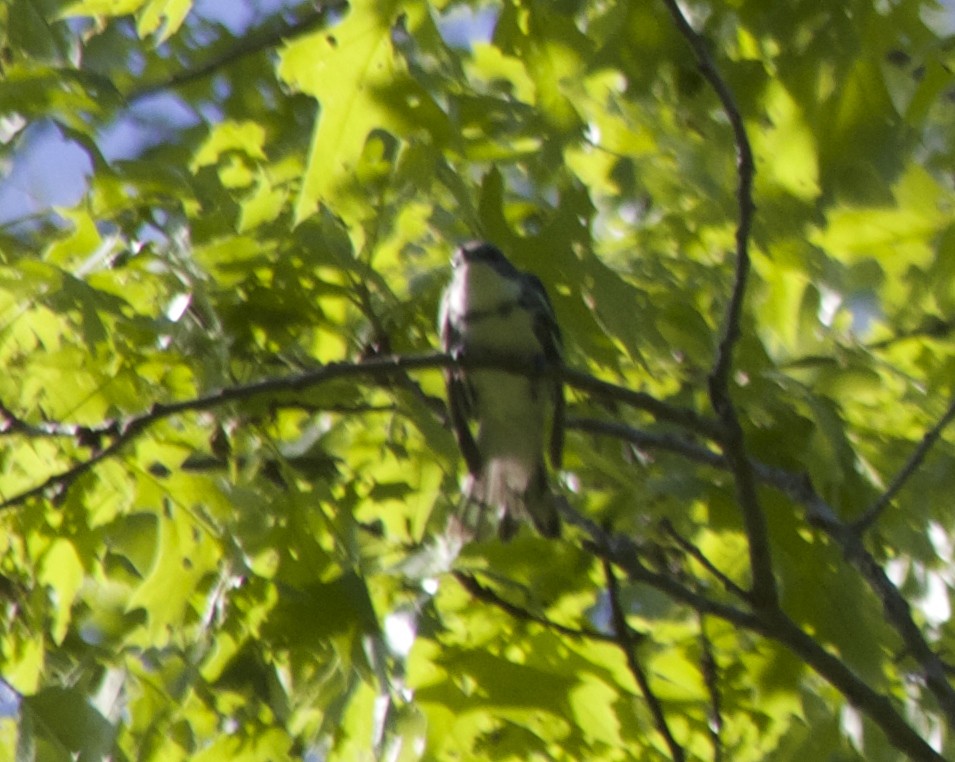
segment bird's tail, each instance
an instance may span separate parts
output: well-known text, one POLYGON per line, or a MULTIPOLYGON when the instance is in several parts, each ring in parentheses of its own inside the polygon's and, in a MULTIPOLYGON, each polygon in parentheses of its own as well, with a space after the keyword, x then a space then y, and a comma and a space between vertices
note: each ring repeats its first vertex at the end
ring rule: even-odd
MULTIPOLYGON (((509 540, 516 532, 520 522, 529 520, 541 535, 552 538, 559 537, 561 532, 561 523, 558 511, 558 497, 549 486, 545 466, 542 460, 531 468, 524 462, 508 457, 490 458, 478 474, 469 475, 464 491, 468 502, 496 511, 499 537, 503 540, 509 540)), ((477 534, 479 535, 483 516, 479 516, 477 524, 477 534)))

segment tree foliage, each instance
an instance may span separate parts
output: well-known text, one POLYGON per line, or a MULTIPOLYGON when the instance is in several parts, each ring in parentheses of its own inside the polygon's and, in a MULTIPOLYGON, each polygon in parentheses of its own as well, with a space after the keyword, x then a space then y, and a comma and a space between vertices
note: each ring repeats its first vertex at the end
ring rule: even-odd
POLYGON ((89 159, 80 201, 5 222, 0 230, 0 591, 0 675, 14 699, 0 723, 2 749, 20 759, 464 759, 881 760, 955 757, 950 611, 955 445, 951 439, 955 260, 952 41, 938 31, 942 9, 928 0, 769 3, 575 0, 304 2, 217 20, 185 0, 7 0, 0 10, 2 163, 10 169, 52 132, 89 159), (445 536, 462 469, 444 408, 440 367, 460 360, 437 354, 434 318, 452 247, 470 238, 488 238, 547 284, 566 342, 569 427, 560 487, 569 500, 565 538, 475 542, 456 554, 445 536))

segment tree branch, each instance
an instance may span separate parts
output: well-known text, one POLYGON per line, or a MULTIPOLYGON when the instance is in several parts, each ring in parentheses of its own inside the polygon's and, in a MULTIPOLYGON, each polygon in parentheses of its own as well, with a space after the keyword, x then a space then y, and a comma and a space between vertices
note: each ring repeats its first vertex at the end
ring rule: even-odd
POLYGON ((779 367, 785 369, 797 369, 836 365, 842 361, 839 355, 855 351, 876 352, 890 349, 900 343, 907 341, 921 339, 930 339, 945 340, 950 338, 955 326, 955 319, 950 318, 928 317, 922 325, 914 329, 900 331, 886 338, 868 343, 855 343, 848 345, 835 342, 834 355, 816 354, 799 356, 781 363, 779 367))
MULTIPOLYGON (((706 421, 693 412, 600 380, 581 372, 565 368, 541 368, 531 361, 497 356, 462 358, 438 352, 403 356, 393 355, 377 356, 359 361, 334 362, 306 372, 222 388, 209 394, 176 402, 155 403, 148 411, 107 422, 97 427, 76 427, 66 424, 49 424, 51 435, 74 437, 80 446, 91 447, 94 451, 90 457, 48 477, 37 485, 0 501, 0 509, 9 508, 48 494, 55 497, 63 494, 75 481, 101 462, 115 456, 127 445, 157 422, 184 413, 207 411, 229 404, 267 395, 277 395, 298 392, 335 380, 366 377, 386 380, 413 370, 434 369, 458 365, 471 368, 492 367, 527 375, 554 374, 571 387, 604 395, 622 404, 643 409, 662 419, 706 430, 706 421)), ((0 407, 0 422, 28 437, 33 431, 6 407, 0 407)))
POLYGON ((605 436, 610 436, 630 442, 639 448, 662 450, 681 455, 691 461, 721 469, 728 469, 728 465, 723 455, 682 437, 678 436, 645 431, 616 421, 607 421, 590 418, 568 418, 565 423, 565 428, 605 436))
POLYGON ((858 569, 863 578, 880 600, 887 620, 900 635, 908 652, 921 665, 926 685, 935 697, 951 725, 955 725, 955 691, 947 678, 947 670, 941 658, 932 649, 912 617, 910 606, 906 599, 865 546, 862 537, 853 527, 842 522, 833 508, 826 503, 816 491, 807 477, 800 477, 777 470, 766 470, 775 474, 774 483, 794 501, 805 506, 808 522, 822 530, 839 545, 845 558, 858 569))
POLYGON ((699 563, 722 584, 725 589, 742 600, 748 601, 748 593, 716 567, 702 552, 698 547, 679 534, 669 519, 664 519, 662 526, 664 530, 682 549, 699 563))
POLYGON ((701 667, 705 684, 710 697, 711 710, 708 726, 713 747, 713 762, 722 762, 723 756, 722 730, 724 723, 722 711, 722 701, 719 686, 719 666, 716 660, 712 643, 706 631, 706 621, 704 616, 698 615, 699 620, 700 638, 702 652, 701 667))
POLYGON ((711 386, 721 404, 727 398, 734 346, 740 336, 740 324, 750 268, 749 239, 753 213, 755 209, 752 197, 753 180, 755 171, 752 150, 743 120, 729 86, 720 74, 703 38, 694 30, 676 0, 663 0, 678 29, 691 48, 701 72, 716 94, 732 128, 736 147, 738 181, 737 194, 738 216, 736 234, 736 272, 734 285, 724 322, 716 363, 711 375, 711 386))
POLYGON ((698 612, 719 617, 737 626, 758 633, 783 645, 841 692, 851 703, 880 726, 891 744, 913 759, 940 762, 944 760, 905 720, 893 705, 889 697, 874 690, 842 661, 807 634, 778 608, 759 608, 751 613, 709 598, 688 588, 672 577, 650 570, 639 560, 639 550, 629 537, 607 532, 588 520, 578 521, 572 508, 564 505, 562 512, 569 522, 589 529, 590 540, 584 544, 598 557, 617 566, 626 572, 631 580, 648 584, 698 612))
POLYGON ((939 420, 923 437, 921 441, 900 471, 896 475, 887 489, 864 513, 851 527, 857 532, 863 533, 869 529, 878 519, 891 502, 922 464, 931 449, 941 436, 944 430, 955 417, 955 398, 953 398, 944 414, 939 420))
POLYGON ((736 146, 738 182, 737 193, 738 217, 737 221, 734 284, 724 320, 715 363, 709 378, 710 399, 722 427, 721 445, 735 479, 738 499, 743 515, 748 538, 753 598, 758 605, 770 608, 777 605, 778 596, 764 512, 759 502, 755 481, 745 449, 743 430, 729 391, 734 348, 741 334, 740 326, 751 265, 748 247, 754 207, 752 196, 754 169, 752 150, 741 115, 728 85, 719 73, 703 39, 692 27, 675 0, 663 0, 678 29, 693 51, 702 74, 714 90, 731 125, 736 146))
MULTIPOLYGON (((920 664, 924 678, 950 723, 955 724, 955 690, 949 682, 944 662, 931 647, 912 617, 910 608, 905 598, 865 546, 854 526, 844 523, 833 508, 815 490, 808 477, 750 459, 750 466, 756 478, 786 495, 789 499, 805 508, 808 523, 824 532, 839 545, 847 561, 857 568, 867 584, 881 601, 888 622, 900 635, 908 652, 920 664)), ((655 435, 620 424, 578 419, 572 419, 567 426, 623 438, 643 447, 654 447, 678 453, 696 462, 716 468, 730 469, 726 458, 703 447, 672 437, 655 435)), ((588 531, 596 525, 583 525, 588 531)))
POLYGON ((661 401, 646 393, 619 386, 597 378, 584 372, 565 367, 560 373, 565 384, 580 391, 607 398, 637 409, 642 409, 658 419, 673 423, 707 438, 715 440, 719 438, 721 430, 717 422, 709 418, 704 417, 692 410, 673 406, 661 401))
POLYGON ((604 559, 603 566, 610 601, 612 618, 616 640, 627 661, 628 667, 646 701, 654 720, 654 724, 664 739, 670 751, 671 757, 675 762, 683 762, 686 758, 684 750, 672 734, 661 703, 651 687, 646 673, 636 657, 635 643, 620 600, 619 585, 610 562, 604 559))
POLYGON ((195 68, 178 72, 161 81, 144 84, 127 93, 126 99, 131 103, 163 91, 191 83, 209 76, 221 69, 245 57, 259 53, 277 46, 285 40, 305 34, 327 22, 329 17, 329 12, 343 9, 348 6, 344 1, 333 3, 319 3, 305 15, 292 21, 282 19, 280 23, 271 24, 246 32, 239 44, 195 68))
POLYGON ((545 617, 531 612, 501 597, 493 590, 483 585, 471 574, 454 570, 453 575, 462 586, 475 597, 496 607, 518 620, 536 623, 548 629, 576 639, 586 639, 613 643, 617 642, 615 636, 597 631, 589 628, 573 628, 553 621, 545 617))

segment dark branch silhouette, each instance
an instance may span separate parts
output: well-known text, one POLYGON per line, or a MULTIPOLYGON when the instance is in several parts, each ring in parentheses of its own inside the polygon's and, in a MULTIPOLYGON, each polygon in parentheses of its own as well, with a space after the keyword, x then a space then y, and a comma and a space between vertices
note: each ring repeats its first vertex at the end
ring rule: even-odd
POLYGON ((605 560, 603 566, 610 601, 612 621, 617 642, 627 661, 628 668, 635 680, 650 710, 656 728, 663 737, 670 751, 671 758, 676 762, 683 762, 686 758, 685 751, 673 735, 661 703, 653 691, 646 673, 636 656, 634 635, 626 620, 626 615, 620 600, 619 585, 611 564, 605 560))
POLYGON ((702 552, 698 547, 678 533, 670 520, 666 519, 662 523, 663 531, 676 542, 682 550, 693 558, 714 577, 719 581, 726 590, 742 600, 746 600, 748 596, 747 592, 739 586, 712 563, 702 552))
POLYGON ((944 430, 955 417, 955 398, 953 398, 945 412, 934 426, 926 433, 905 464, 896 475, 888 487, 883 493, 865 512, 854 524, 853 528, 858 532, 862 533, 869 529, 879 518, 892 501, 922 464, 931 449, 940 438, 944 430))
MULTIPOLYGON (((921 665, 924 679, 950 721, 955 723, 955 691, 946 676, 946 667, 939 655, 933 650, 915 622, 905 597, 866 548, 855 527, 842 521, 835 509, 820 496, 806 476, 750 459, 751 470, 760 482, 776 489, 804 508, 808 524, 820 529, 840 546, 847 561, 855 567, 881 602, 888 622, 899 634, 906 646, 907 652, 921 665)), ((673 437, 651 434, 620 424, 588 420, 570 419, 567 427, 621 438, 648 449, 658 449, 676 453, 698 463, 723 470, 729 470, 729 464, 723 456, 696 444, 673 437)), ((748 599, 748 595, 714 568, 707 567, 731 592, 748 599)))
POLYGON ((764 511, 759 502, 754 478, 746 452, 742 427, 730 393, 730 382, 734 349, 742 331, 740 327, 751 265, 748 247, 754 207, 752 192, 755 171, 752 150, 742 117, 730 88, 720 74, 703 38, 693 29, 676 0, 663 0, 680 32, 691 48, 703 76, 715 92, 732 127, 737 155, 737 197, 738 213, 736 233, 735 275, 732 293, 727 307, 715 362, 709 378, 709 395, 722 427, 720 443, 735 479, 738 500, 744 517, 748 537, 753 599, 760 605, 770 607, 777 605, 778 597, 764 511))
MULTIPOLYGON (((101 462, 117 455, 131 442, 159 421, 181 414, 212 410, 228 404, 266 396, 274 397, 274 404, 280 405, 280 396, 303 391, 342 378, 363 378, 403 384, 408 371, 440 368, 460 364, 470 367, 497 367, 526 375, 553 374, 560 376, 568 386, 584 391, 593 391, 624 405, 641 409, 663 420, 682 423, 701 433, 709 428, 705 420, 693 412, 600 380, 581 372, 558 368, 541 368, 531 361, 499 357, 472 357, 462 360, 441 352, 407 356, 387 355, 356 361, 335 362, 299 374, 268 378, 259 381, 227 387, 186 400, 154 403, 147 411, 118 419, 106 421, 97 426, 76 426, 69 424, 48 422, 32 426, 4 406, 0 405, 0 435, 17 433, 28 435, 35 430, 46 436, 72 437, 80 446, 89 446, 93 454, 62 471, 52 474, 37 485, 0 500, 0 509, 16 506, 35 498, 61 496, 74 482, 101 462)), ((299 405, 295 400, 289 400, 290 405, 299 405)))
POLYGON ((463 587, 475 597, 496 607, 518 620, 536 623, 546 628, 573 638, 594 640, 604 642, 616 642, 615 636, 590 628, 574 628, 553 621, 545 617, 531 612, 503 598, 490 588, 482 584, 471 574, 459 571, 454 571, 453 575, 463 587))
POLYGON ((625 571, 631 580, 649 585, 700 614, 718 617, 736 626, 762 635, 783 645, 837 689, 857 708, 878 724, 894 746, 913 759, 940 762, 945 759, 929 745, 898 711, 890 698, 872 688, 840 659, 804 631, 779 608, 760 607, 749 611, 715 600, 691 589, 672 576, 653 571, 641 561, 639 547, 626 535, 606 531, 568 506, 564 506, 562 512, 568 523, 583 529, 589 537, 585 544, 595 555, 625 571))
POLYGON ((328 22, 330 13, 348 7, 346 2, 319 3, 300 18, 289 21, 284 19, 247 32, 232 48, 198 66, 178 72, 161 81, 143 84, 125 95, 128 102, 132 103, 160 92, 176 88, 205 78, 242 59, 276 47, 284 41, 307 33, 328 22))
POLYGON ((708 726, 713 747, 713 762, 722 762, 723 756, 723 750, 722 731, 724 724, 721 693, 719 683, 719 668, 711 641, 706 630, 706 618, 698 614, 699 622, 701 650, 701 668, 704 680, 710 699, 710 717, 708 726))

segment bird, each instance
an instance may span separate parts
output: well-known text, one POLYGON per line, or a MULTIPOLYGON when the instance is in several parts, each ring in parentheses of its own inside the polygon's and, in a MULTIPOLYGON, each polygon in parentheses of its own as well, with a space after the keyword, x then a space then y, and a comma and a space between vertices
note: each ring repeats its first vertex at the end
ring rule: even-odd
MULTIPOLYGON (((529 520, 540 534, 549 538, 560 537, 559 497, 550 486, 544 455, 548 424, 550 461, 555 469, 560 469, 564 434, 564 396, 559 374, 542 372, 527 374, 492 368, 464 368, 456 365, 445 370, 450 421, 468 470, 462 491, 467 504, 494 511, 500 539, 507 541, 517 532, 520 522, 529 520)), ((474 240, 459 247, 451 258, 452 276, 442 298, 439 314, 439 330, 444 351, 458 358, 479 357, 519 360, 542 370, 562 364, 562 335, 545 288, 537 275, 517 269, 494 244, 474 240)), ((479 536, 479 530, 467 530, 479 536)))

